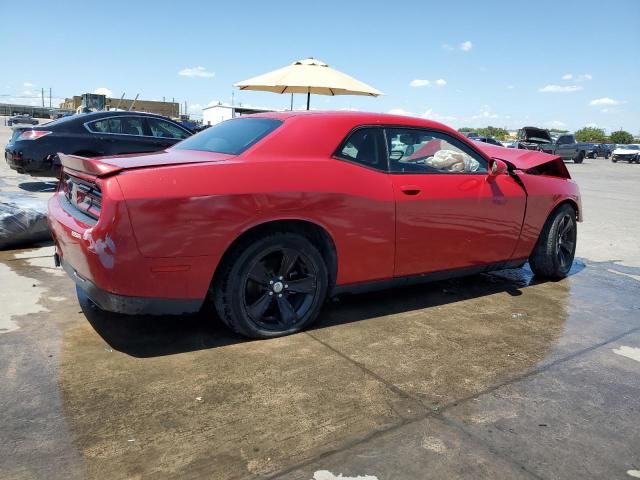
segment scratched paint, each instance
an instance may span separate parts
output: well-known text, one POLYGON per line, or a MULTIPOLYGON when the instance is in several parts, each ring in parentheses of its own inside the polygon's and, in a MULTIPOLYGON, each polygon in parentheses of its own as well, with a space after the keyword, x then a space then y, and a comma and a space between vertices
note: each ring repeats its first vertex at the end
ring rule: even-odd
POLYGON ((325 470, 320 470, 315 472, 312 480, 378 480, 377 476, 368 475, 348 476, 344 476, 341 474, 335 475, 329 471, 325 470))
POLYGON ((613 349, 614 353, 640 362, 640 348, 626 346, 622 346, 617 349, 613 349))

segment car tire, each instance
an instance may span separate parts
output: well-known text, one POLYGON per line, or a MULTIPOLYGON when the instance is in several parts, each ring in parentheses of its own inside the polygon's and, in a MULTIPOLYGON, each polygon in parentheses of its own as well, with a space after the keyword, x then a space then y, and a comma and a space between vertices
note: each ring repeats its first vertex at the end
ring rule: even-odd
POLYGON ((579 152, 576 158, 574 158, 574 163, 579 164, 583 163, 585 156, 584 152, 579 152))
POLYGON ((617 159, 613 158, 610 160, 614 163, 617 163, 617 159))
POLYGON ((543 228, 537 243, 529 259, 530 268, 536 276, 552 279, 560 279, 567 276, 573 263, 577 240, 577 222, 575 209, 567 204, 563 204, 550 215, 543 228))
POLYGON ((328 272, 324 259, 316 247, 303 235, 291 232, 275 232, 259 238, 254 237, 241 243, 227 255, 215 277, 212 287, 214 304, 219 317, 232 331, 243 336, 260 339, 277 337, 294 333, 304 329, 316 319, 326 298, 328 285, 328 272))

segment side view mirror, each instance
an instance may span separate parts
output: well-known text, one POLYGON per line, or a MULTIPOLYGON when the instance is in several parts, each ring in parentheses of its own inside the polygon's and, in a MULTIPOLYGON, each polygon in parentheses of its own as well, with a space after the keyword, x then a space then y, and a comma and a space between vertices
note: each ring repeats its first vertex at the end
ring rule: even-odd
POLYGON ((489 170, 488 177, 495 177, 500 175, 504 175, 507 172, 508 168, 505 162, 501 160, 497 159, 491 159, 489 163, 489 170))

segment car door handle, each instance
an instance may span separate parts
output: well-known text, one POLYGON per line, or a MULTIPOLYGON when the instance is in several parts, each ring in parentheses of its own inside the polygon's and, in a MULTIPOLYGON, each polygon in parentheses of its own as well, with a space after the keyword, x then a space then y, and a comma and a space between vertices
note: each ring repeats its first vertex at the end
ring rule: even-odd
POLYGON ((419 187, 415 185, 403 185, 405 186, 400 186, 400 189, 404 194, 409 195, 416 195, 420 193, 421 191, 420 187, 419 187))

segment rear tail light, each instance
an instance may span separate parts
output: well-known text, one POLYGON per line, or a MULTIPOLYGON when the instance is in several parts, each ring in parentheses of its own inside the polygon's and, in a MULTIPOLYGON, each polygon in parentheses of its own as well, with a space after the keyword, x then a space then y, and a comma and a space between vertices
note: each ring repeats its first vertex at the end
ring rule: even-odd
POLYGON ((18 136, 17 140, 36 140, 52 133, 51 131, 33 130, 27 130, 23 132, 18 136))
POLYGON ((76 209, 94 219, 98 220, 101 210, 102 195, 100 188, 96 185, 92 183, 86 182, 70 175, 63 173, 60 185, 61 185, 64 196, 76 209))

